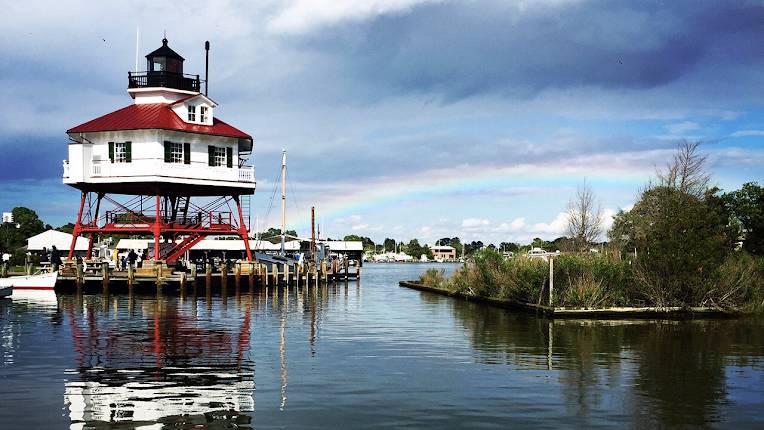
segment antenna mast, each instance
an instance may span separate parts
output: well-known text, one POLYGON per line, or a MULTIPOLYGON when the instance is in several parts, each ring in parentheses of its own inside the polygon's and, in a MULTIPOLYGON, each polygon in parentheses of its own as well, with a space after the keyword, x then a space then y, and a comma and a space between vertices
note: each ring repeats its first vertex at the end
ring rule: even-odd
POLYGON ((139 72, 139 63, 138 65, 139 59, 139 43, 140 33, 139 26, 137 26, 136 29, 136 41, 135 62, 135 72, 139 72))
POLYGON ((205 41, 205 96, 209 95, 208 94, 208 87, 209 77, 208 73, 209 67, 209 53, 210 45, 209 41, 205 41))

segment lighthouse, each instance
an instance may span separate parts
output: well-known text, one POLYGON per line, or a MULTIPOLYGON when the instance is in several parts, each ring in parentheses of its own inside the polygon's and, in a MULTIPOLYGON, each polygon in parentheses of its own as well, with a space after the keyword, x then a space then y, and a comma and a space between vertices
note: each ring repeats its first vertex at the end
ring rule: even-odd
POLYGON ((94 241, 101 234, 153 235, 153 246, 148 249, 149 257, 156 261, 172 262, 205 237, 212 235, 236 235, 244 239, 246 258, 251 261, 247 226, 242 202, 247 203, 256 188, 254 166, 245 164, 253 149, 253 137, 225 122, 217 115, 218 103, 201 92, 204 79, 184 72, 184 58, 171 49, 165 37, 160 47, 146 56, 146 71, 128 72, 127 92, 133 100, 132 104, 69 129, 68 159, 63 161, 63 183, 80 190, 81 196, 68 259, 72 258, 76 238, 81 235, 90 238, 89 259, 94 241))

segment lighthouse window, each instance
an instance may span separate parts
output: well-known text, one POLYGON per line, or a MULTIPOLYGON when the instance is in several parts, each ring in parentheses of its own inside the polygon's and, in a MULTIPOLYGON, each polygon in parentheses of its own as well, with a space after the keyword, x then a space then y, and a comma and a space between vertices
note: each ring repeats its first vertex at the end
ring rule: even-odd
POLYGON ((205 123, 207 122, 207 107, 205 106, 200 106, 200 122, 205 123))
POLYGON ((214 150, 214 154, 215 166, 226 166, 227 164, 226 153, 226 148, 222 147, 215 147, 214 150))
POLYGON ((114 142, 114 162, 118 163, 122 163, 126 162, 126 142, 114 142))
POLYGON ((176 163, 184 163, 183 148, 183 143, 174 143, 173 141, 171 149, 171 162, 176 163))
POLYGON ((196 120, 196 106, 190 105, 188 107, 188 121, 191 122, 195 122, 196 120))

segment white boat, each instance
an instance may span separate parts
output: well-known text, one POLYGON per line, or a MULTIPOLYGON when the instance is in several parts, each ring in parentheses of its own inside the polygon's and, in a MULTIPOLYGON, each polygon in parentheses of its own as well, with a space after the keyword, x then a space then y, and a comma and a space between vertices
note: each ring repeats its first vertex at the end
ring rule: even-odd
POLYGON ((7 278, 0 278, 0 289, 4 289, 6 287, 13 287, 13 290, 54 290, 55 285, 57 280, 58 272, 52 272, 33 275, 21 276, 15 276, 7 278))

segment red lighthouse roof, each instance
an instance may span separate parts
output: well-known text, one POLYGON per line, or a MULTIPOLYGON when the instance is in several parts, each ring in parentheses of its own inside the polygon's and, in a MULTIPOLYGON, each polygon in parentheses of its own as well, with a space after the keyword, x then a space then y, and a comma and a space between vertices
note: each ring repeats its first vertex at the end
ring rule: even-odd
POLYGON ((184 121, 174 112, 169 104, 134 104, 84 123, 69 129, 67 133, 81 133, 148 129, 160 129, 202 134, 252 140, 251 136, 236 128, 214 117, 212 125, 191 124, 184 121))

